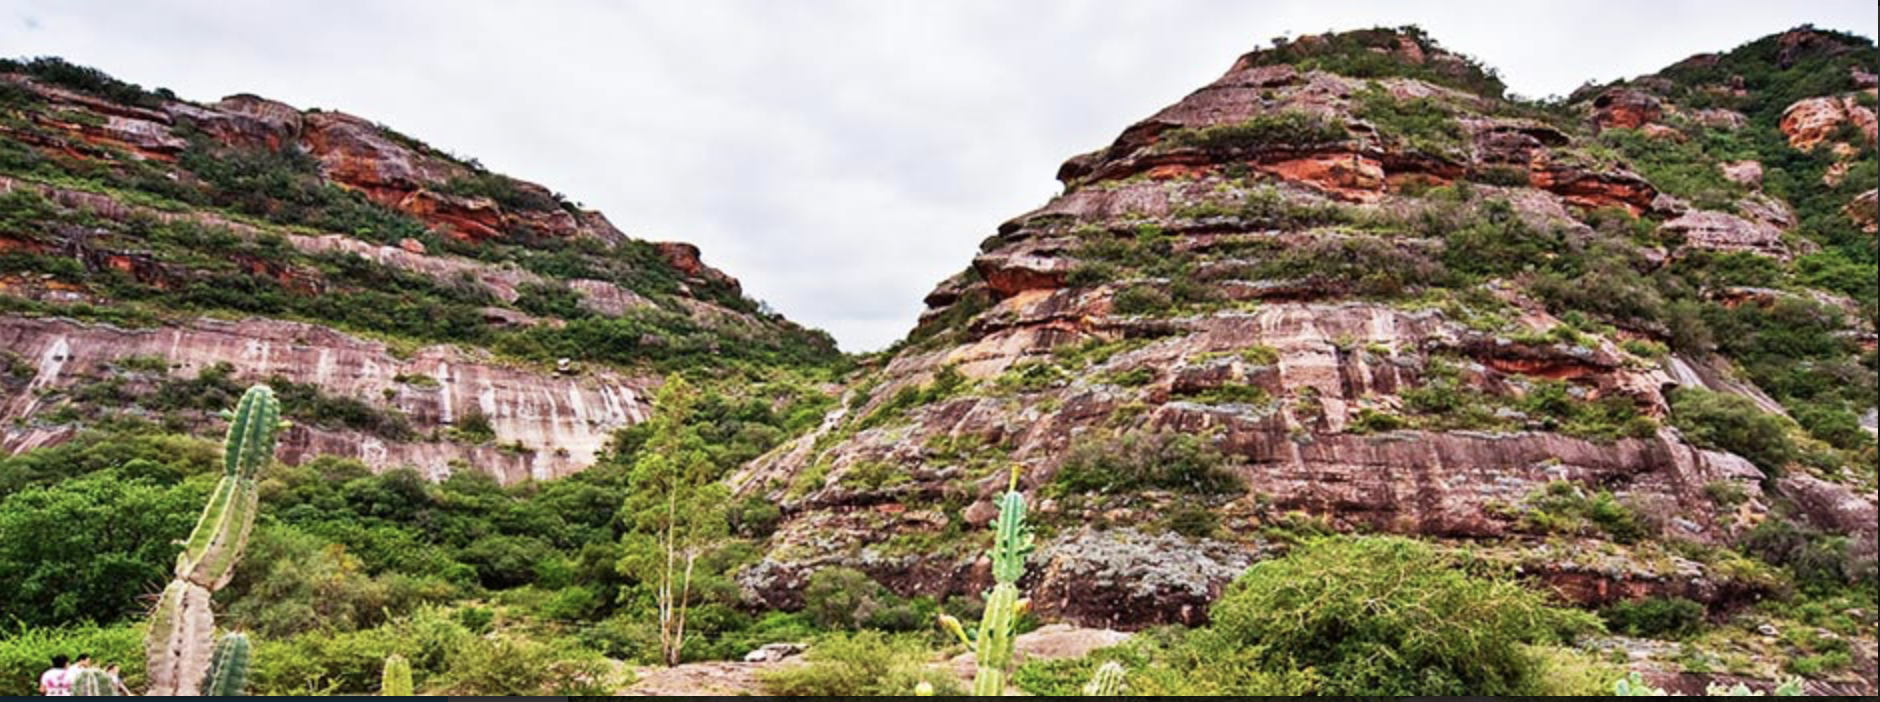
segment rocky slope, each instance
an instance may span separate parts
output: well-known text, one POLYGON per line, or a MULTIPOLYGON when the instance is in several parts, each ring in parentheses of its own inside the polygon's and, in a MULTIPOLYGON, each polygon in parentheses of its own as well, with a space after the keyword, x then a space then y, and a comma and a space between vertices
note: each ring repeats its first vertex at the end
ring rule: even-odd
POLYGON ((743 297, 736 279, 703 263, 695 246, 630 239, 601 215, 536 184, 502 176, 362 118, 338 112, 302 109, 246 94, 203 105, 139 88, 52 58, 0 64, 0 338, 5 338, 2 447, 16 453, 128 415, 207 430, 213 394, 183 402, 177 394, 260 380, 305 390, 299 427, 285 438, 289 459, 322 453, 359 458, 377 468, 412 465, 433 478, 473 469, 510 481, 566 475, 588 465, 615 430, 646 417, 648 390, 670 368, 747 363, 823 363, 837 357, 827 336, 798 327, 743 297))
POLYGON ((1223 586, 1270 549, 1321 530, 1401 532, 1466 544, 1587 606, 1650 596, 1691 598, 1725 612, 1779 587, 1728 548, 1767 519, 1796 519, 1851 538, 1850 572, 1872 566, 1875 530, 1846 513, 1874 511, 1872 429, 1832 430, 1874 408, 1873 293, 1871 74, 1873 44, 1805 29, 1764 42, 1800 45, 1788 66, 1762 56, 1763 43, 1696 63, 1753 65, 1755 78, 1655 77, 1590 91, 1554 108, 1505 100, 1494 76, 1411 30, 1313 36, 1241 57, 1223 77, 1061 168, 1062 196, 999 227, 967 270, 935 288, 918 329, 859 382, 819 430, 749 465, 734 478, 738 491, 783 503, 786 516, 763 562, 742 574, 749 598, 790 607, 809 572, 836 564, 861 568, 903 594, 975 593, 988 581, 979 535, 1008 464, 1020 464, 1047 536, 1025 585, 1045 617, 1119 628, 1200 621, 1223 586), (1716 399, 1773 421, 1806 458, 1755 454, 1703 430, 1698 401, 1716 399), (1806 392, 1749 339, 1783 336, 1804 317, 1817 347, 1789 358, 1818 381, 1806 392), (1839 185, 1796 188, 1794 174, 1838 171, 1839 185), (1775 96, 1772 77, 1829 95, 1775 96), (1817 386, 1825 376, 1848 385, 1845 396, 1817 386))

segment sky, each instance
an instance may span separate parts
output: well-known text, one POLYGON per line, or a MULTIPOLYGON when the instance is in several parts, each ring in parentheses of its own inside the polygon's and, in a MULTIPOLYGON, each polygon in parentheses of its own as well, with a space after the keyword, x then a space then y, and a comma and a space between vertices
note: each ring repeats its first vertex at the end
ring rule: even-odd
POLYGON ((1874 0, 1641 0, 1560 2, 1351 0, 575 0, 267 0, 0 0, 0 56, 55 55, 200 102, 247 91, 299 106, 342 110, 375 120, 501 172, 543 184, 605 214, 635 238, 698 243, 707 262, 743 280, 746 292, 800 322, 830 331, 849 352, 882 348, 911 329, 932 286, 962 269, 1000 223, 1042 205, 1060 191, 1053 175, 1066 158, 1107 145, 1126 127, 1220 76, 1238 56, 1282 36, 1375 26, 1421 25, 1443 44, 1499 69, 1515 93, 1530 96, 1566 94, 1583 83, 1646 74, 1695 53, 1724 50, 1804 22, 1873 37, 1880 19, 1874 0))

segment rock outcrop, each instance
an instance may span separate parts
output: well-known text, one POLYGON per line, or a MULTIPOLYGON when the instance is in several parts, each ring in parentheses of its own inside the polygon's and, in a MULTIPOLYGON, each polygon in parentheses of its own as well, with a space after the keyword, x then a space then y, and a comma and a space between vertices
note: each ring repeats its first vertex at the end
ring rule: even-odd
POLYGON ((1877 125, 1875 112, 1851 96, 1843 97, 1819 97, 1804 99, 1790 106, 1784 111, 1780 125, 1782 132, 1787 135, 1791 146, 1804 151, 1809 151, 1836 138, 1843 125, 1851 124, 1865 140, 1866 144, 1875 144, 1880 123, 1877 125))
POLYGON ((0 447, 12 453, 46 443, 47 428, 30 419, 80 385, 107 377, 114 365, 138 358, 162 358, 176 375, 187 378, 218 364, 230 364, 245 383, 276 378, 316 386, 326 395, 384 406, 408 418, 420 439, 399 441, 352 430, 303 425, 283 434, 281 457, 292 464, 318 454, 357 458, 378 469, 411 466, 436 479, 466 469, 486 471, 504 482, 561 477, 589 466, 615 429, 644 420, 650 411, 647 383, 600 369, 577 377, 533 372, 449 347, 426 347, 406 357, 394 356, 383 344, 354 338, 318 326, 271 320, 222 321, 203 319, 184 326, 137 330, 59 320, 0 318, 0 340, 5 348, 32 363, 29 381, 0 395, 0 414, 28 420, 8 426, 0 447), (485 417, 496 438, 471 444, 437 438, 472 413, 485 417))
MULTIPOLYGON (((967 271, 936 286, 914 335, 815 432, 745 466, 732 480, 738 492, 781 503, 785 515, 763 561, 740 576, 747 596, 767 606, 794 606, 810 573, 833 564, 860 568, 901 594, 970 594, 986 587, 986 565, 971 540, 948 541, 984 527, 1006 465, 1019 463, 1039 520, 1055 528, 1025 582, 1041 612, 1072 622, 1125 629, 1203 621, 1207 605, 1239 570, 1273 550, 1262 534, 1296 527, 1411 534, 1505 550, 1522 571, 1588 607, 1647 597, 1686 597, 1724 610, 1767 595, 1769 586, 1700 560, 1638 558, 1608 535, 1575 531, 1573 547, 1554 547, 1534 516, 1546 494, 1607 492, 1649 525, 1646 539, 1729 545, 1770 512, 1761 470, 1739 456, 1698 448, 1665 424, 1671 390, 1687 387, 1743 396, 1771 413, 1785 409, 1716 358, 1640 357, 1637 341, 1662 335, 1645 324, 1608 336, 1577 337, 1517 280, 1498 280, 1474 289, 1498 306, 1491 323, 1468 305, 1392 296, 1439 276, 1440 260, 1480 206, 1567 241, 1593 237, 1591 212, 1620 209, 1658 230, 1652 246, 1631 243, 1643 270, 1697 251, 1747 252, 1786 262, 1801 252, 1783 235, 1797 220, 1787 204, 1760 192, 1761 164, 1751 159, 1720 171, 1749 190, 1730 214, 1677 202, 1644 176, 1588 147, 1591 132, 1498 114, 1490 99, 1439 83, 1396 76, 1360 80, 1252 56, 1240 60, 1220 79, 1126 130, 1106 148, 1071 159, 1058 171, 1065 193, 998 228, 967 271), (1066 487, 1064 471, 1153 472, 1158 465, 1196 460, 1151 437, 1197 437, 1243 489, 1195 493, 1177 485, 1115 493, 1066 487), (1523 398, 1554 392, 1635 417, 1621 432, 1592 435, 1524 410, 1523 398), (1402 111, 1452 119, 1412 140, 1400 133, 1402 111), (1476 403, 1469 421, 1428 418, 1430 403, 1476 403), (1450 185, 1447 205, 1420 194, 1450 185), (1435 235, 1406 233, 1426 222, 1435 235)), ((1668 101, 1645 91, 1614 91, 1595 104, 1596 129, 1645 129, 1683 120, 1668 101)), ((1748 117, 1735 111, 1706 118, 1724 128, 1742 128, 1748 117)))
MULTIPOLYGON (((486 471, 504 482, 561 477, 590 466, 614 431, 648 416, 644 391, 658 383, 657 357, 679 353, 726 356, 792 344, 798 356, 836 358, 832 342, 744 299, 737 279, 704 263, 696 246, 630 240, 599 213, 575 206, 546 187, 494 173, 359 116, 292 106, 245 93, 203 105, 153 93, 48 59, 8 66, 0 75, 0 198, 6 198, 7 225, 1 230, 0 325, 11 381, 0 387, 0 417, 8 428, 0 449, 14 453, 63 441, 110 413, 156 414, 132 398, 102 403, 82 391, 121 384, 148 393, 212 368, 244 383, 274 379, 316 388, 361 414, 383 417, 393 429, 305 423, 283 436, 283 457, 293 462, 322 453, 357 458, 380 470, 409 465, 436 479, 457 471, 486 471), (607 342, 543 343, 542 336, 583 324, 603 328, 607 342), (124 363, 166 366, 164 379, 121 369, 124 363), (474 432, 458 426, 475 414, 474 432)), ((200 407, 160 415, 167 426, 205 433, 221 431, 200 407)))

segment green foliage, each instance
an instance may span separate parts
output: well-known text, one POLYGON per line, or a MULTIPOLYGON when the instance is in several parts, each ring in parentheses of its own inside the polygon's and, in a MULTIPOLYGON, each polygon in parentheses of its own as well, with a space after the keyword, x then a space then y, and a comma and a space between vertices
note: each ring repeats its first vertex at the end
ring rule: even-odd
POLYGON ((495 202, 505 210, 512 212, 523 211, 552 212, 574 207, 555 195, 540 190, 509 177, 481 170, 473 170, 469 175, 455 177, 441 186, 440 191, 452 195, 475 198, 486 198, 495 202))
POLYGON ((1799 455, 1799 450, 1790 435, 1790 424, 1778 416, 1765 413, 1750 400, 1739 396, 1682 387, 1671 394, 1672 422, 1691 442, 1706 448, 1734 453, 1748 459, 1771 476, 1780 475, 1799 455))
POLYGON ((1726 210, 1747 193, 1744 187, 1725 178, 1719 163, 1752 158, 1758 154, 1734 132, 1720 129, 1699 129, 1695 138, 1675 139, 1648 136, 1638 129, 1605 129, 1599 135, 1601 142, 1616 149, 1658 189, 1705 209, 1726 210))
POLYGON ((1409 42, 1423 54, 1448 53, 1420 27, 1406 26, 1397 28, 1376 28, 1300 38, 1294 41, 1278 40, 1273 48, 1251 54, 1246 59, 1254 65, 1292 64, 1303 70, 1319 70, 1354 78, 1378 78, 1395 77, 1412 78, 1476 93, 1487 98, 1500 98, 1507 88, 1496 72, 1467 57, 1451 61, 1414 61, 1391 53, 1402 50, 1402 42, 1409 42))
POLYGON ((1117 292, 1112 299, 1112 309, 1116 314, 1125 315, 1157 316, 1172 312, 1175 308, 1175 302, 1172 296, 1157 287, 1149 285, 1133 285, 1117 292))
POLYGON ((904 696, 924 682, 932 686, 940 696, 957 696, 962 693, 948 672, 926 666, 931 654, 919 637, 892 636, 871 630, 853 634, 835 634, 817 641, 805 655, 806 664, 776 668, 760 673, 760 679, 766 691, 773 695, 788 696, 858 697, 865 696, 904 696))
POLYGON ((682 661, 686 620, 696 579, 702 580, 726 574, 713 571, 711 553, 722 550, 729 531, 730 494, 720 480, 728 467, 714 464, 697 429, 689 421, 698 396, 689 383, 675 376, 667 380, 654 403, 660 409, 648 423, 653 426, 646 444, 634 462, 630 480, 634 488, 620 508, 627 529, 621 541, 620 573, 638 580, 642 589, 650 592, 659 608, 663 660, 670 666, 682 661), (701 560, 707 567, 700 573, 701 560))
POLYGON ((543 642, 507 635, 472 638, 451 657, 449 670, 438 679, 437 692, 454 695, 537 696, 611 695, 616 691, 612 664, 597 655, 561 642, 543 642))
POLYGON ((1246 405, 1256 407, 1263 407, 1271 404, 1272 396, 1263 388, 1251 384, 1230 382, 1208 388, 1176 393, 1176 397, 1203 404, 1216 405, 1246 405))
POLYGON ((817 625, 826 629, 855 630, 867 621, 880 605, 884 593, 883 588, 864 572, 846 567, 827 567, 814 572, 804 590, 804 611, 817 625))
POLYGON ((1672 640, 1683 640, 1700 633, 1703 628, 1706 611, 1703 605, 1686 599, 1674 598, 1654 598, 1637 601, 1622 601, 1607 606, 1599 612, 1609 631, 1627 636, 1672 640))
POLYGON ((1209 496, 1238 494, 1245 489, 1244 481, 1225 464, 1225 459, 1205 438, 1187 434, 1129 432, 1119 435, 1085 437, 1072 444, 1048 489, 1054 494, 1067 495, 1087 493, 1130 494, 1145 490, 1165 490, 1194 495, 1209 496))
POLYGON ((1598 627, 1589 616, 1549 606, 1544 598, 1513 583, 1470 576, 1455 559, 1416 542, 1395 538, 1322 539, 1306 543, 1282 559, 1258 563, 1232 585, 1211 610, 1212 628, 1204 647, 1223 656, 1249 658, 1265 671, 1313 670, 1316 674, 1316 693, 1326 695, 1497 695, 1530 693, 1541 686, 1536 658, 1524 645, 1551 643, 1598 627))
POLYGON ((1827 534, 1791 519, 1778 517, 1767 519, 1760 523, 1742 539, 1741 549, 1767 563, 1786 568, 1797 582, 1812 592, 1831 592, 1850 584, 1873 585, 1876 577, 1873 553, 1861 555, 1850 550, 1848 539, 1827 534))
POLYGON ((1284 111, 1278 113, 1258 115, 1240 123, 1177 130, 1162 137, 1162 142, 1178 148, 1193 148, 1217 155, 1233 155, 1245 152, 1275 149, 1293 149, 1306 150, 1345 142, 1350 135, 1344 126, 1317 114, 1300 111, 1284 111))
POLYGON ((1416 152, 1438 157, 1460 157, 1466 155, 1465 135, 1452 110, 1446 105, 1430 98, 1399 100, 1374 82, 1357 93, 1355 115, 1373 124, 1384 138, 1416 152))
POLYGON ((122 679, 128 687, 139 690, 144 684, 143 635, 141 627, 129 625, 102 627, 90 625, 59 628, 26 627, 17 625, 0 635, 0 695, 23 697, 38 695, 37 682, 54 655, 71 656, 88 652, 98 663, 120 665, 122 679))
POLYGON ((1631 507, 1617 499, 1607 490, 1590 491, 1575 483, 1564 481, 1556 481, 1527 498, 1522 518, 1529 528, 1545 533, 1560 533, 1589 536, 1600 532, 1617 543, 1633 543, 1649 535, 1647 526, 1631 507))
POLYGON ((205 136, 196 135, 179 160, 179 165, 202 180, 209 191, 199 196, 204 203, 287 225, 301 225, 328 232, 340 232, 383 244, 426 235, 426 228, 407 214, 372 203, 359 193, 348 191, 322 179, 315 158, 297 149, 238 148, 224 146, 205 136))
POLYGON ((174 96, 166 88, 150 92, 139 86, 118 80, 97 69, 73 64, 61 58, 45 56, 24 60, 0 59, 0 73, 24 74, 40 82, 73 90, 124 105, 151 108, 161 107, 165 100, 173 100, 174 96))
MULTIPOLYGON (((186 535, 214 480, 205 475, 209 462, 200 458, 177 467, 178 474, 143 459, 135 459, 119 468, 102 470, 42 487, 31 487, 8 494, 0 503, 0 589, 8 594, 0 600, 0 620, 35 626, 56 626, 92 622, 105 625, 142 612, 149 584, 167 579, 178 549, 174 544, 186 535)), ((49 453, 84 460, 85 456, 119 452, 92 439, 87 446, 67 446, 49 453)), ((16 465, 54 457, 30 454, 10 461, 16 465)), ((10 474, 9 466, 0 465, 0 475, 10 474)))

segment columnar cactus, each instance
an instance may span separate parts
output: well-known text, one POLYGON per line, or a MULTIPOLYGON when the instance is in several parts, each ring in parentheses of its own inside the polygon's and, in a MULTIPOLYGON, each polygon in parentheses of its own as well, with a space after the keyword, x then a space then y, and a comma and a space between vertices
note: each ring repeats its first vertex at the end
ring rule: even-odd
POLYGON ((1122 695, 1122 688, 1126 670, 1118 663, 1114 661, 1110 661, 1099 667, 1092 679, 1084 688, 1085 696, 1116 697, 1122 695))
POLYGON ((1017 489, 1018 471, 1015 467, 1008 490, 1000 500, 999 516, 994 525, 995 539, 991 552, 995 585, 987 595, 984 615, 978 629, 969 635, 957 619, 947 615, 941 619, 942 625, 975 651, 976 669, 972 695, 977 696, 1002 696, 1013 665, 1013 646, 1018 618, 1029 608, 1029 601, 1019 598, 1017 582, 1023 574, 1025 557, 1032 549, 1032 537, 1024 522, 1026 506, 1022 495, 1017 489))
POLYGON ((199 687, 204 696, 243 696, 251 662, 251 649, 248 637, 240 633, 227 633, 214 646, 211 665, 204 675, 199 687))
POLYGON ((119 692, 110 675, 102 670, 89 668, 75 671, 71 683, 71 695, 76 696, 120 696, 119 692))
POLYGON ((383 667, 381 689, 381 696, 409 697, 414 695, 411 667, 407 659, 399 655, 394 654, 386 659, 383 667))
MULTIPOLYGON (((224 474, 177 559, 173 581, 166 587, 154 611, 145 646, 151 695, 198 695, 211 663, 214 621, 210 606, 213 593, 228 583, 250 535, 258 505, 257 474, 272 459, 282 422, 279 402, 267 386, 256 385, 246 392, 234 411, 225 413, 230 423, 223 451, 224 474)), ((246 639, 240 641, 245 673, 246 639)))

